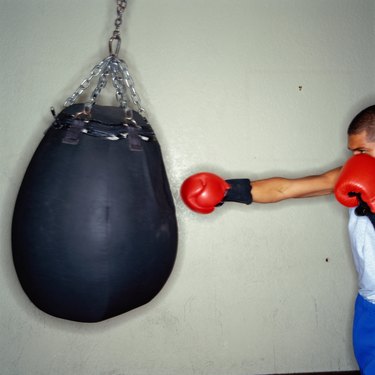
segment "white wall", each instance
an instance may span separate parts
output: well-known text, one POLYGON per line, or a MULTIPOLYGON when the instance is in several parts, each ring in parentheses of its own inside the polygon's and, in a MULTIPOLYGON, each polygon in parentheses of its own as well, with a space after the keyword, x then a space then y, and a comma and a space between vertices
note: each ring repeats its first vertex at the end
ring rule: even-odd
POLYGON ((60 320, 44 314, 31 304, 19 286, 12 263, 10 241, 10 222, 17 190, 30 158, 52 118, 48 109, 52 105, 58 109, 95 64, 107 55, 107 42, 113 29, 115 1, 89 0, 0 0, 1 70, 0 249, 0 359, 2 375, 59 375, 192 374, 227 375, 349 370, 357 369, 351 347, 352 306, 356 293, 356 283, 346 231, 346 212, 332 197, 250 206, 227 204, 208 217, 195 214, 183 207, 178 194, 181 183, 189 174, 203 170, 218 173, 227 178, 239 177, 262 178, 274 175, 295 176, 314 173, 339 165, 349 155, 346 151, 346 128, 352 117, 364 107, 374 103, 374 1, 367 0, 130 0, 122 29, 123 42, 121 54, 127 61, 161 145, 176 202, 180 231, 179 251, 174 271, 163 291, 148 305, 103 323, 83 324, 60 320))

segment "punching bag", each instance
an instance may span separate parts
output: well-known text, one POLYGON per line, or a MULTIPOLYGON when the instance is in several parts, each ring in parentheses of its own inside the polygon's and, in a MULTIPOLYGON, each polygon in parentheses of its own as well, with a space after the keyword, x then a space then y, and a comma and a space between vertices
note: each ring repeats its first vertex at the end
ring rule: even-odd
POLYGON ((144 117, 134 110, 132 121, 124 122, 124 112, 120 107, 92 105, 90 116, 81 116, 85 104, 74 104, 64 109, 55 119, 40 143, 26 171, 15 205, 12 228, 12 245, 15 268, 22 287, 32 302, 44 312, 60 318, 83 322, 98 322, 126 312, 150 301, 160 291, 172 271, 177 251, 177 224, 174 205, 159 145, 152 128, 144 117))

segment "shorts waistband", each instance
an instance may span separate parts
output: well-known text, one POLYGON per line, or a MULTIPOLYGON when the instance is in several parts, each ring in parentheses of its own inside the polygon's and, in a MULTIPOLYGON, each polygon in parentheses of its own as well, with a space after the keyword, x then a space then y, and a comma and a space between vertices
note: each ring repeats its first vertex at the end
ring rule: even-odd
POLYGON ((356 307, 359 307, 364 309, 375 314, 375 304, 367 300, 362 296, 359 293, 356 299, 356 307))

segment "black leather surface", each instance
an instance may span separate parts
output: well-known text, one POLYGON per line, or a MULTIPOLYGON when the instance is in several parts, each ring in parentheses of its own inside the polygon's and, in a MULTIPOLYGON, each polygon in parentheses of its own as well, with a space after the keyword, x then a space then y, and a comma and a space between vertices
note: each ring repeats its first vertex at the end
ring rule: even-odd
MULTIPOLYGON (((77 144, 63 143, 68 128, 63 124, 65 115, 77 110, 72 105, 61 115, 62 127, 51 126, 36 151, 25 174, 18 196, 14 212, 12 231, 13 260, 21 285, 32 302, 46 313, 65 319, 84 322, 95 322, 110 318, 145 304, 155 297, 167 280, 173 268, 177 250, 177 223, 174 205, 158 141, 142 142, 142 151, 131 151, 128 138, 112 141, 82 134, 77 144)), ((96 106, 92 116, 93 121, 99 120, 104 125, 112 126, 122 115, 118 108, 96 106)), ((143 124, 143 128, 151 132, 150 124, 143 124)))

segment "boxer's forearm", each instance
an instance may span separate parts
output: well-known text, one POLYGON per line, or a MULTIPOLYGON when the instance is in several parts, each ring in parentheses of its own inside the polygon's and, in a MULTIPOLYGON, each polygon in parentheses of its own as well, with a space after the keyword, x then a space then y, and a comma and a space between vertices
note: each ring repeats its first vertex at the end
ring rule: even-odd
POLYGON ((302 198, 326 195, 332 193, 341 168, 336 168, 320 175, 309 176, 295 179, 291 179, 280 177, 275 177, 267 179, 252 181, 252 192, 253 202, 262 203, 271 203, 293 198, 302 198))

